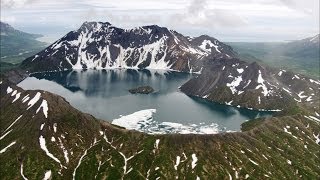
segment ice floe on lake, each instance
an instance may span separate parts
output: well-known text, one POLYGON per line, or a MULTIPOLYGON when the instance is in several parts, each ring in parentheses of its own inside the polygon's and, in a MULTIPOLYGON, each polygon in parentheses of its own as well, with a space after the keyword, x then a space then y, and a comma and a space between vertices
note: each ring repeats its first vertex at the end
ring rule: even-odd
POLYGON ((158 122, 153 119, 153 114, 156 113, 156 109, 147 109, 145 110, 141 110, 128 115, 120 116, 120 118, 112 120, 112 124, 123 127, 130 130, 135 130, 146 133, 151 134, 168 134, 172 133, 179 134, 216 134, 221 132, 217 124, 213 123, 208 125, 200 124, 184 124, 173 122, 158 122))
POLYGON ((149 124, 152 120, 152 114, 156 112, 156 109, 145 109, 147 110, 142 110, 125 116, 121 116, 121 117, 112 121, 112 124, 124 127, 127 129, 134 130, 132 129, 138 130, 149 124))

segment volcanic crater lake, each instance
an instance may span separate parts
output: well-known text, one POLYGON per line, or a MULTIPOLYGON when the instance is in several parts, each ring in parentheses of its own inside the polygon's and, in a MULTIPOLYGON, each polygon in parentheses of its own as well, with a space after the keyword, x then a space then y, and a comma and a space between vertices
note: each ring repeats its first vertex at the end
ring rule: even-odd
POLYGON ((260 117, 271 116, 271 112, 262 112, 228 106, 206 101, 200 98, 190 97, 179 91, 179 87, 195 75, 184 73, 171 71, 149 70, 115 69, 111 70, 76 70, 59 72, 39 73, 33 74, 17 85, 28 90, 45 90, 59 95, 65 98, 73 106, 82 111, 93 115, 98 118, 105 120, 126 128, 154 134, 159 133, 190 133, 209 134, 228 131, 239 131, 241 124, 247 120, 260 117), (150 85, 156 92, 149 94, 131 94, 128 90, 136 87, 150 85))

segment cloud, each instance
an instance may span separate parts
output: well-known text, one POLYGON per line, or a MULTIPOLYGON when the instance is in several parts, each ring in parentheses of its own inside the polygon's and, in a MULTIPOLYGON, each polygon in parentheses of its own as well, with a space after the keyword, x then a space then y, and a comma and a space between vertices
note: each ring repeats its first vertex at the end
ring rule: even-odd
POLYGON ((2 8, 9 8, 7 9, 13 8, 17 8, 22 7, 27 4, 31 4, 39 0, 1 0, 1 4, 2 8))
POLYGON ((205 0, 193 0, 189 6, 187 10, 189 14, 196 14, 206 9, 207 3, 207 1, 205 0))
POLYGON ((228 10, 225 10, 214 8, 207 9, 207 1, 205 0, 193 0, 183 13, 179 13, 175 14, 170 17, 171 25, 178 26, 176 25, 189 26, 195 26, 204 28, 227 27, 234 27, 243 26, 247 24, 246 20, 238 15, 235 14, 228 10))
POLYGON ((45 0, 1 0, 1 20, 31 32, 33 31, 44 34, 49 33, 53 34, 59 31, 59 35, 78 28, 85 21, 106 21, 111 23, 118 27, 129 28, 145 25, 155 24, 173 29, 185 34, 196 36, 202 34, 206 34, 219 37, 220 39, 244 37, 251 40, 252 39, 281 40, 281 36, 287 39, 295 39, 295 34, 299 35, 306 34, 319 33, 319 0, 213 0, 134 0, 118 0, 114 1, 100 0, 65 0, 61 1, 45 0), (298 28, 303 26, 303 30, 298 28), (284 32, 288 30, 291 32, 284 32))
POLYGON ((115 25, 116 26, 126 28, 131 28, 134 26, 139 26, 152 24, 156 24, 160 23, 161 18, 159 18, 161 12, 158 16, 154 11, 153 13, 142 11, 144 12, 129 11, 129 10, 124 12, 122 11, 113 11, 109 9, 89 8, 91 9, 85 10, 79 14, 74 16, 74 21, 78 23, 79 24, 85 21, 97 21, 108 22, 115 25))
POLYGON ((16 21, 16 17, 14 16, 9 16, 1 15, 1 21, 4 22, 11 24, 14 24, 16 21))
POLYGON ((307 4, 305 1, 297 0, 280 0, 281 3, 289 8, 306 13, 307 14, 313 14, 315 12, 319 12, 319 0, 309 0, 309 1, 307 4))

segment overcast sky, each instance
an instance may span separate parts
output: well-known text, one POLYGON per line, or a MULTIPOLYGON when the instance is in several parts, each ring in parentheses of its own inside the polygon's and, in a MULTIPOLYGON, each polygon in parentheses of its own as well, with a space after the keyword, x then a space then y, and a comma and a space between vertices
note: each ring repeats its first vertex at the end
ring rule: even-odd
POLYGON ((39 33, 46 36, 43 40, 51 42, 59 38, 68 32, 76 29, 85 21, 106 21, 116 26, 124 28, 129 28, 137 26, 155 24, 168 27, 186 35, 197 36, 203 34, 207 34, 217 38, 222 41, 284 41, 304 38, 315 35, 319 33, 319 0, 111 0, 65 0, 61 1, 55 0, 1 0, 1 20, 8 23, 21 30, 34 33, 39 33))

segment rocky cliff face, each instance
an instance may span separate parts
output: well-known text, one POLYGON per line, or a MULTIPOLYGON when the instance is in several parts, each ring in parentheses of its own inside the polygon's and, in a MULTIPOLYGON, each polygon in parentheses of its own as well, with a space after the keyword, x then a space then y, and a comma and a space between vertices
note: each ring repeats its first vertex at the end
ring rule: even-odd
POLYGON ((293 177, 309 179, 316 179, 320 176, 319 139, 320 128, 319 121, 320 116, 312 113, 262 119, 246 122, 242 127, 243 132, 218 134, 214 135, 150 135, 122 129, 83 113, 73 108, 63 98, 45 91, 26 91, 1 78, 0 83, 0 122, 0 156, 1 160, 0 167, 0 179, 159 179, 217 179, 236 178, 245 179, 250 178, 257 179, 282 177, 291 179, 293 177))
POLYGON ((201 36, 197 38, 188 38, 172 30, 154 25, 152 26, 145 26, 132 29, 123 29, 112 26, 110 23, 94 22, 85 22, 78 30, 70 32, 66 35, 44 50, 34 56, 27 59, 23 62, 22 67, 27 69, 31 72, 40 71, 48 71, 69 69, 110 68, 134 68, 167 69, 188 72, 200 72, 203 67, 202 60, 208 56, 230 58, 236 53, 231 48, 215 39, 207 36, 201 36))
POLYGON ((206 67, 199 76, 192 79, 180 87, 181 91, 189 95, 201 97, 213 101, 225 104, 253 109, 280 111, 292 108, 298 104, 307 104, 315 110, 319 112, 319 97, 320 81, 318 80, 308 78, 308 77, 283 70, 277 70, 262 66, 256 63, 247 63, 235 58, 231 58, 228 60, 221 58, 217 58, 214 60, 207 60, 204 66, 206 67))

